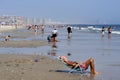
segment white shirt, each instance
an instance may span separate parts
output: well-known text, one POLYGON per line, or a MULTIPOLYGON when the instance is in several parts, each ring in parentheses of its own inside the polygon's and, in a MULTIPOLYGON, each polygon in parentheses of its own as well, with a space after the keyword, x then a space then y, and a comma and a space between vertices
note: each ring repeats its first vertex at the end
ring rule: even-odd
POLYGON ((52 32, 53 34, 57 34, 58 30, 54 29, 52 32))

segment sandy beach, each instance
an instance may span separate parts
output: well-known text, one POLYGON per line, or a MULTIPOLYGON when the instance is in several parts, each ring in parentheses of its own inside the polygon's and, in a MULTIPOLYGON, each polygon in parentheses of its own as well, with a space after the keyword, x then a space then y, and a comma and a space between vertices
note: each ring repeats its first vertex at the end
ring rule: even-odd
MULTIPOLYGON (((44 55, 34 54, 33 55, 29 54, 21 54, 15 53, 11 54, 7 53, 0 53, 0 80, 79 80, 80 76, 77 76, 80 74, 71 74, 66 71, 66 67, 62 63, 57 60, 59 59, 53 59, 49 57, 44 55), (36 60, 37 58, 37 62, 36 60)), ((0 42, 0 47, 7 48, 11 47, 14 48, 22 48, 27 47, 27 48, 31 47, 46 46, 50 46, 46 40, 36 40, 36 38, 33 40, 14 40, 14 38, 19 39, 25 39, 29 37, 34 36, 34 32, 30 31, 24 32, 21 33, 21 32, 14 30, 16 31, 7 31, 3 33, 8 34, 12 34, 12 35, 9 41, 4 41, 5 36, 2 35, 1 38, 3 38, 0 42)))
POLYGON ((100 34, 86 32, 82 32, 74 30, 73 31, 71 39, 67 39, 67 37, 66 30, 63 28, 59 29, 58 27, 59 34, 57 38, 60 42, 56 43, 57 48, 52 48, 53 44, 47 42, 46 38, 52 29, 53 28, 48 28, 50 29, 46 29, 45 34, 41 34, 40 30, 36 35, 33 30, 22 29, 12 30, 1 33, 0 46, 0 80, 111 80, 117 80, 120 78, 119 75, 119 65, 120 67, 119 60, 119 44, 118 46, 119 41, 118 37, 113 35, 111 39, 108 39, 107 34, 103 39, 100 34), (69 69, 57 59, 57 57, 62 55, 66 55, 70 60, 79 61, 84 61, 91 57, 95 59, 95 66, 97 70, 100 74, 96 76, 91 75, 88 73, 84 74, 76 73, 68 73, 69 69), (10 40, 6 42, 7 41, 4 41, 5 36, 7 35, 10 34, 11 36, 10 40), (68 53, 72 54, 68 57, 67 55, 68 53), (37 62, 35 61, 37 58, 37 62))
POLYGON ((79 80, 80 76, 76 75, 63 72, 57 72, 57 70, 65 70, 65 69, 64 65, 59 62, 60 61, 54 60, 53 60, 45 56, 27 55, 23 55, 17 54, 19 55, 11 54, 0 54, 0 80, 79 80), (35 61, 35 58, 39 59, 38 60, 38 62, 35 61))

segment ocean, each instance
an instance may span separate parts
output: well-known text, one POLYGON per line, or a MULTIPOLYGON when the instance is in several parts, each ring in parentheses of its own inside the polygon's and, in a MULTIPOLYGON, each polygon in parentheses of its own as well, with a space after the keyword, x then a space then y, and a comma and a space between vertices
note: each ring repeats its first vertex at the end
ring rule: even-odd
MULTIPOLYGON (((120 25, 87 25, 70 24, 66 26, 71 26, 72 28, 71 38, 69 40, 67 37, 67 31, 66 27, 58 28, 57 28, 59 35, 58 33, 57 40, 60 42, 56 42, 55 46, 57 46, 57 48, 56 48, 52 46, 47 46, 28 48, 11 48, 13 47, 7 48, 3 48, 5 47, 0 48, 0 53, 18 54, 34 54, 45 55, 55 59, 59 56, 64 55, 68 57, 68 59, 76 61, 81 61, 83 62, 89 58, 91 58, 91 57, 95 59, 95 64, 96 70, 101 74, 94 79, 97 80, 119 80, 120 78, 119 73, 120 75, 120 52, 120 25), (109 35, 107 32, 107 28, 110 26, 112 27, 112 33, 109 35), (104 37, 103 35, 102 37, 101 30, 103 26, 106 28, 104 37)), ((55 28, 46 27, 45 29, 45 33, 46 32, 44 36, 39 35, 34 39, 41 40, 46 40, 47 42, 47 35, 55 28)), ((26 30, 24 29, 23 29, 19 31, 21 32, 26 30)), ((32 36, 29 40, 34 40, 32 36)), ((4 35, 7 34, 9 33, 4 33, 4 35)), ((18 40, 16 39, 15 39, 13 40, 18 40)), ((12 35, 14 35, 13 33, 12 35)), ((52 44, 51 42, 50 44, 52 44)))
POLYGON ((107 28, 110 27, 112 28, 112 33, 115 34, 120 34, 120 25, 115 24, 117 25, 88 25, 82 24, 84 25, 78 24, 74 24, 72 25, 68 25, 66 26, 70 26, 74 28, 79 30, 83 30, 92 31, 101 32, 101 28, 104 27, 106 28, 106 32, 107 32, 107 28))

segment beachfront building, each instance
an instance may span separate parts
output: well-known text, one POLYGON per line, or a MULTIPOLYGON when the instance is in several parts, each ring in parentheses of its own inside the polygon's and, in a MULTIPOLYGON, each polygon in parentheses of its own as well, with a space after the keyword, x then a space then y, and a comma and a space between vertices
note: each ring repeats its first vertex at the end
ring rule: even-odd
POLYGON ((43 18, 39 18, 33 17, 35 18, 27 18, 25 19, 26 25, 40 25, 44 24, 45 25, 49 25, 54 24, 52 25, 58 24, 62 24, 62 23, 58 21, 54 21, 49 18, 47 19, 48 18, 41 19, 43 18))
POLYGON ((0 16, 0 30, 4 30, 11 29, 21 28, 25 26, 24 23, 24 17, 20 16, 0 16))

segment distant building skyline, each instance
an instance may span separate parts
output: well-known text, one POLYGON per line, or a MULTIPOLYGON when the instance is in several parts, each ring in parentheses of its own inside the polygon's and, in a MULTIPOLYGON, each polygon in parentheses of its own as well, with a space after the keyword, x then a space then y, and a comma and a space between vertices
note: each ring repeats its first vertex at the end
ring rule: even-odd
POLYGON ((32 18, 36 17, 37 18, 45 19, 50 19, 55 21, 59 21, 63 23, 78 24, 97 24, 101 23, 110 24, 120 24, 120 4, 119 6, 120 0, 1 0, 0 3, 1 3, 0 8, 0 15, 6 14, 7 15, 11 15, 22 16, 32 18))
POLYGON ((0 24, 3 25, 27 25, 31 24, 35 25, 48 24, 65 24, 58 21, 54 21, 50 19, 44 18, 46 19, 39 18, 33 17, 35 18, 30 18, 26 17, 28 18, 21 16, 14 16, 2 15, 4 16, 0 16, 0 24))
MULTIPOLYGON (((47 19, 47 18, 38 18, 38 17, 33 17, 32 19, 31 17, 24 17, 24 16, 16 16, 15 15, 14 16, 12 15, 11 17, 10 15, 0 15, 0 25, 2 22, 4 23, 4 22, 8 23, 9 22, 11 25, 13 23, 15 24, 15 22, 14 21, 16 21, 15 19, 18 19, 17 21, 16 24, 22 25, 21 24, 28 25, 28 24, 33 24, 34 25, 36 24, 36 25, 41 25, 41 24, 84 24, 84 23, 67 23, 67 22, 56 21, 49 18, 47 19), (4 17, 6 18, 5 21, 3 21, 1 20, 4 17), (5 17, 9 17, 9 19, 5 17), (19 18, 21 18, 20 21, 19 18)), ((106 22, 100 20, 96 20, 96 23, 95 24, 107 24, 106 22)), ((87 24, 85 23, 85 24, 87 24)))

